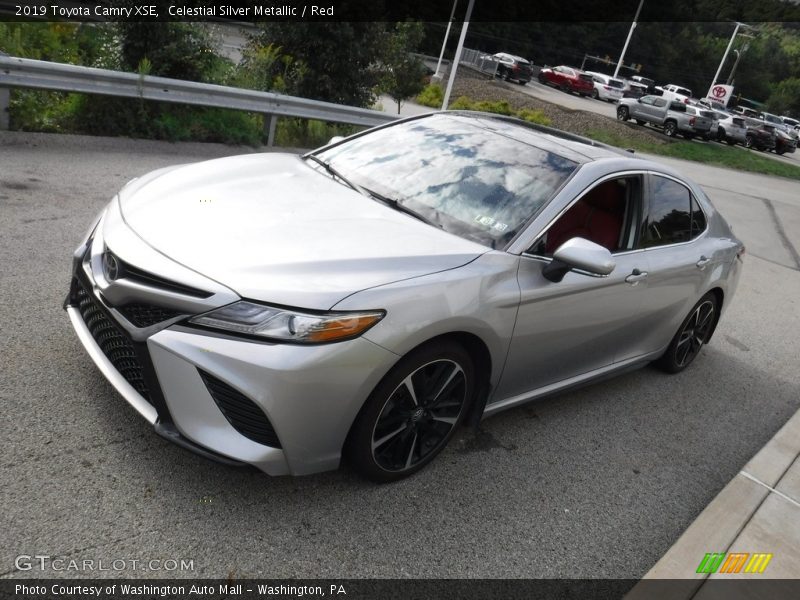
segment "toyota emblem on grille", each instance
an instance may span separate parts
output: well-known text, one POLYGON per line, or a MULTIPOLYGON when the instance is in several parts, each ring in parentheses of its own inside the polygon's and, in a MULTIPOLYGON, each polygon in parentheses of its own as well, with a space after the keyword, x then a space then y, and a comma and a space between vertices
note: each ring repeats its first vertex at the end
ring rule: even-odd
POLYGON ((107 279, 112 281, 117 279, 119 275, 120 267, 119 263, 115 256, 109 252, 105 252, 103 260, 103 265, 104 273, 107 279))

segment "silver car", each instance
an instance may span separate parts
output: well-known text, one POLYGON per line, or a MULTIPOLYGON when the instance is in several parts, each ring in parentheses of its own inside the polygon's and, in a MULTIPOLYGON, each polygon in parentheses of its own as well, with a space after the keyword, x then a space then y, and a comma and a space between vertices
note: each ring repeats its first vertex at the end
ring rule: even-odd
POLYGON ((744 248, 700 188, 672 169, 579 138, 496 115, 450 112, 411 118, 361 133, 308 154, 253 154, 158 170, 128 183, 110 202, 74 252, 72 284, 65 305, 73 327, 92 360, 125 400, 166 438, 200 454, 231 464, 249 463, 271 475, 306 474, 337 468, 344 455, 358 472, 378 482, 399 479, 420 469, 443 449, 458 426, 541 397, 653 361, 669 372, 682 371, 710 339, 737 286, 744 248))

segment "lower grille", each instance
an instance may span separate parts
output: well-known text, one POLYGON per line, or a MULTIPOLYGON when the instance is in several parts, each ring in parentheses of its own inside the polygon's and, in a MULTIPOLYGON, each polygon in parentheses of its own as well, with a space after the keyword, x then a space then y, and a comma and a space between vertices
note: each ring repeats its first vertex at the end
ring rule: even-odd
POLYGON ((238 391, 222 381, 201 370, 198 370, 210 394, 221 411, 228 421, 241 435, 258 443, 275 448, 282 448, 277 435, 268 419, 261 409, 251 400, 238 391))
POLYGON ((81 280, 75 279, 74 299, 81 316, 92 336, 104 354, 125 379, 141 396, 150 402, 150 393, 144 377, 143 368, 131 340, 120 327, 109 318, 91 293, 86 290, 81 280))
POLYGON ((183 314, 176 311, 156 306, 136 303, 137 304, 129 304, 116 309, 135 326, 139 328, 145 328, 179 316, 183 314))

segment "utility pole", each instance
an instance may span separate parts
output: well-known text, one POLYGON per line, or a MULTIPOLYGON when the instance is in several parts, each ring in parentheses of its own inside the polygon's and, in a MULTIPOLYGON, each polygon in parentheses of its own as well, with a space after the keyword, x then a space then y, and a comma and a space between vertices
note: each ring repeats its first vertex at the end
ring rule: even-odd
POLYGON ((452 89, 460 60, 472 10, 474 4, 474 0, 469 0, 469 1, 456 51, 451 69, 442 105, 442 110, 447 110, 452 89))
POLYGON ((715 85, 729 53, 739 29, 743 23, 737 22, 732 36, 727 47, 709 88, 710 90, 715 85))
POLYGON ((436 70, 432 78, 439 78, 439 72, 449 35, 455 12, 457 6, 458 0, 454 0, 453 6, 450 17, 448 22, 444 39, 439 57, 437 64, 436 70))
POLYGON ((613 75, 614 78, 617 78, 620 69, 623 64, 625 55, 630 41, 635 28, 636 28, 637 22, 644 0, 640 0, 634 19, 632 23, 620 57, 613 75))

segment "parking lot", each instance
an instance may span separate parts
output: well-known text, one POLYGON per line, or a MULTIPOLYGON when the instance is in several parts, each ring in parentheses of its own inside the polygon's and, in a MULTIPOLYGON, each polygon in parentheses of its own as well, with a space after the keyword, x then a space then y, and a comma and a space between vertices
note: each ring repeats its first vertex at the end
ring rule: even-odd
MULTIPOLYGON (((569 109, 586 111, 616 119, 616 104, 564 92, 553 87, 542 84, 534 78, 524 86, 510 82, 502 82, 510 89, 519 91, 539 99, 556 104, 569 109)), ((790 154, 779 155, 773 152, 760 152, 759 155, 790 164, 800 165, 800 150, 790 154)), ((705 142, 695 137, 694 143, 702 144, 721 145, 717 142, 705 142)), ((744 146, 738 145, 734 147, 746 152, 744 146)))
MULTIPOLYGON (((303 577, 590 577, 635 578, 643 575, 729 480, 800 407, 800 374, 797 369, 800 329, 800 182, 668 160, 702 185, 748 247, 740 288, 709 347, 686 373, 672 377, 649 368, 504 413, 483 422, 477 434, 464 430, 436 462, 413 478, 381 487, 362 481, 346 469, 302 478, 270 478, 253 470, 228 468, 199 458, 157 437, 105 380, 82 349, 61 306, 67 291, 71 253, 92 217, 127 180, 159 167, 253 150, 227 146, 0 132, 0 242, 5 263, 0 291, 3 343, 0 352, 4 450, 0 478, 3 499, 1 577, 42 577, 42 572, 16 570, 13 559, 21 554, 127 562, 124 570, 95 573, 100 576, 303 577), (168 573, 135 569, 129 561, 192 559, 193 570, 168 573)), ((567 98, 562 92, 533 83, 518 89, 567 98)), ((611 105, 570 96, 568 101, 614 111, 611 105)))

